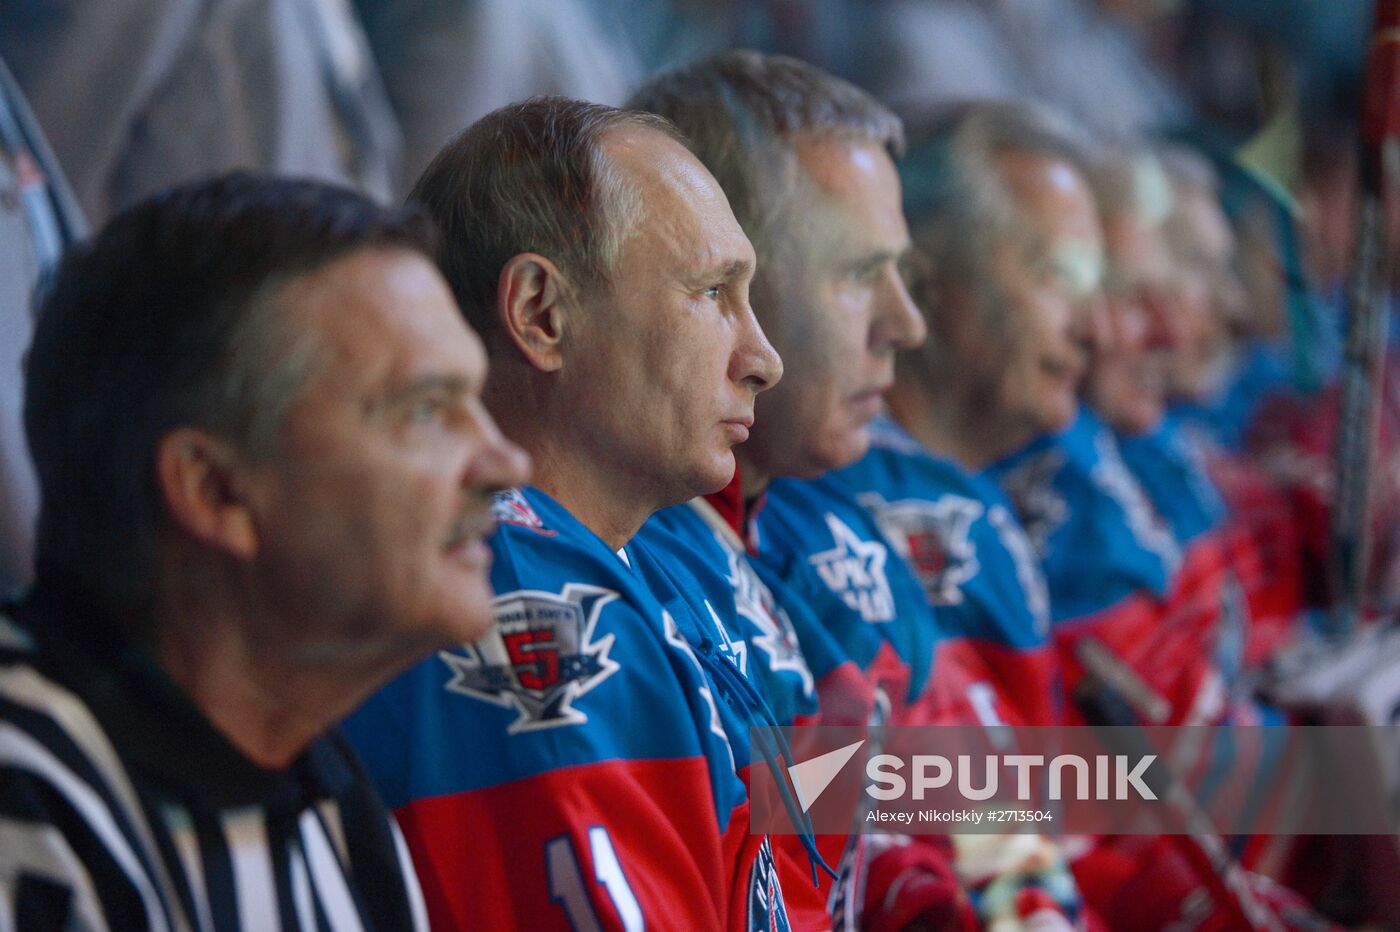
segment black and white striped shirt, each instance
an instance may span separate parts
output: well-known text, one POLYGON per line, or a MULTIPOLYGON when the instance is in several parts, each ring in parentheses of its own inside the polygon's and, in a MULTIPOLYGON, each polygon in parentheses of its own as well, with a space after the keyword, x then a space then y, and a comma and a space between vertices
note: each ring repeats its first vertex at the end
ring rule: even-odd
POLYGON ((68 619, 22 610, 9 619, 0 614, 0 930, 257 930, 427 930, 423 902, 402 837, 346 745, 333 735, 315 742, 287 771, 265 771, 243 757, 142 653, 114 645, 68 619))

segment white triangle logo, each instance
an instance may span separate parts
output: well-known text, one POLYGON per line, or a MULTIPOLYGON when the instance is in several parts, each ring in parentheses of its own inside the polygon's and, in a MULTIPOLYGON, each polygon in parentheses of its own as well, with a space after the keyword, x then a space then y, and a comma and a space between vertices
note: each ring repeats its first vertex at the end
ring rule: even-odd
POLYGON ((794 765, 788 768, 788 772, 794 786, 801 809, 805 813, 859 749, 866 742, 862 740, 794 765))

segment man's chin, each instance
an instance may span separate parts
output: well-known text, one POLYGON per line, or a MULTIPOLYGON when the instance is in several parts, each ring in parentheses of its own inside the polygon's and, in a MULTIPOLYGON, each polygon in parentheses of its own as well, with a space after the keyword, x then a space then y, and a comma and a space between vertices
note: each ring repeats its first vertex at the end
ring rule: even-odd
POLYGON ((736 468, 736 459, 732 448, 727 448, 702 469, 698 469, 693 480, 683 489, 679 489, 676 494, 681 496, 676 503, 687 501, 697 497, 713 494, 727 487, 733 480, 736 468))
POLYGON ((817 478, 829 472, 849 466, 861 460, 869 450, 871 443, 871 437, 868 425, 863 424, 856 429, 846 432, 842 436, 828 438, 826 442, 811 448, 808 452, 799 468, 803 471, 796 477, 810 479, 817 478))
POLYGON ((478 579, 467 581, 455 587, 447 607, 439 614, 439 622, 435 627, 446 643, 455 644, 475 642, 490 631, 493 625, 492 604, 495 594, 488 578, 484 574, 478 579))

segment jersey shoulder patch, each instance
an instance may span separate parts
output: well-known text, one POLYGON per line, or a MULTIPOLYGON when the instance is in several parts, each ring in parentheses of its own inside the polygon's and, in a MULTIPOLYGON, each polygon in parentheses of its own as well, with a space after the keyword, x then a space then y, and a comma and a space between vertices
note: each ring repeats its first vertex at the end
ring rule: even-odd
POLYGON ((558 532, 547 528, 535 509, 520 489, 513 488, 492 495, 491 506, 493 516, 498 523, 521 527, 534 531, 544 536, 556 536, 558 532))
POLYGON ((444 686, 447 691, 516 711, 519 716, 506 728, 509 734, 584 723, 589 719, 572 704, 621 668, 609 655, 616 636, 611 633, 594 641, 595 628, 603 607, 619 597, 617 592, 595 586, 570 583, 557 593, 526 589, 502 594, 493 600, 494 623, 490 632, 476 642, 437 654, 452 674, 444 686))

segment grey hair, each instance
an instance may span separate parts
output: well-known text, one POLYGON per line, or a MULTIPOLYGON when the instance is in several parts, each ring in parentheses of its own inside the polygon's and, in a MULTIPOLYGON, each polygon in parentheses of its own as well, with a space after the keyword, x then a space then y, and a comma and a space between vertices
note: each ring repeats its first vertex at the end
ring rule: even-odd
POLYGON ((1087 177, 1096 163, 1089 140, 1052 111, 1031 104, 996 101, 966 101, 953 104, 932 113, 917 134, 917 141, 901 168, 906 212, 915 242, 932 275, 944 280, 972 281, 980 277, 991 252, 989 247, 1017 229, 1018 213, 995 160, 998 155, 1013 152, 1041 154, 1065 161, 1087 177))
POLYGON ((1096 162, 1090 139, 1052 111, 1032 104, 980 100, 951 103, 929 113, 914 134, 910 152, 900 167, 907 216, 915 249, 910 264, 910 291, 925 318, 931 336, 920 349, 899 356, 901 371, 925 382, 958 371, 957 361, 943 357, 949 348, 941 299, 934 295, 944 287, 954 285, 967 289, 990 314, 1002 311, 990 290, 994 278, 986 268, 996 254, 995 245, 1020 232, 1019 211, 997 163, 997 156, 1010 153, 1038 154, 1064 161, 1086 176, 1096 162))
POLYGON ((1220 175, 1209 159, 1200 151, 1179 143, 1163 143, 1156 148, 1156 155, 1164 172, 1174 186, 1194 188, 1216 194, 1220 188, 1220 175))
POLYGON ((1147 148, 1120 148, 1105 152, 1088 176, 1101 214, 1104 218, 1130 216, 1146 227, 1159 227, 1171 213, 1173 205, 1172 185, 1162 162, 1152 150, 1147 148))
POLYGON ((467 319, 485 338, 498 328, 494 305, 500 271, 512 256, 532 251, 550 258, 584 291, 608 283, 623 243, 644 216, 641 193, 617 171, 602 149, 604 135, 627 128, 656 131, 686 145, 686 141, 671 123, 655 115, 559 97, 543 96, 500 108, 473 124, 439 152, 415 185, 409 200, 423 204, 441 232, 439 264, 467 319))
POLYGON ((720 183, 740 224, 761 257, 773 254, 773 233, 801 182, 793 146, 803 139, 836 138, 875 142, 897 160, 904 151, 903 124, 895 113, 856 86, 797 59, 736 49, 652 77, 631 96, 627 106, 666 116, 691 140, 692 149, 720 183))

